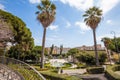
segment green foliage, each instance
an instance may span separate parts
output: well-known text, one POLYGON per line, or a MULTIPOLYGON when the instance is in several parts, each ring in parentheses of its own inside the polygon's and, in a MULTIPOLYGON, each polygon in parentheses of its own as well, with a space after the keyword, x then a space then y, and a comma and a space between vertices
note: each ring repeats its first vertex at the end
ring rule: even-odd
POLYGON ((113 66, 110 65, 108 66, 107 67, 107 71, 106 69, 105 76, 110 80, 120 80, 120 75, 117 74, 113 71, 116 71, 118 69, 119 66, 120 68, 120 65, 111 65, 113 66), (115 69, 116 69, 116 70, 115 70, 115 69))
POLYGON ((0 10, 0 19, 4 21, 5 23, 10 24, 8 25, 13 28, 9 28, 11 29, 13 34, 12 37, 14 38, 14 42, 12 41, 11 43, 16 45, 14 46, 10 49, 10 52, 9 50, 7 55, 10 57, 19 59, 18 58, 18 57, 22 57, 24 59, 26 54, 28 54, 32 49, 34 45, 34 39, 32 38, 32 34, 28 28, 27 28, 25 23, 19 18, 18 17, 13 15, 10 13, 0 10))
POLYGON ((80 52, 78 49, 74 48, 73 48, 69 50, 67 54, 70 55, 74 55, 80 52))
MULTIPOLYGON (((91 52, 85 52, 83 53, 79 53, 81 54, 77 55, 77 59, 81 62, 83 62, 90 65, 92 64, 93 66, 95 63, 95 56, 93 52, 89 53, 91 52)), ((98 52, 99 56, 98 55, 100 63, 103 64, 105 61, 107 57, 107 55, 106 54, 102 52, 98 52)))
POLYGON ((102 67, 89 67, 88 69, 87 67, 87 72, 91 74, 99 74, 104 72, 104 68, 102 67))
POLYGON ((54 44, 51 44, 53 45, 49 48, 52 49, 50 51, 50 55, 54 54, 53 53, 54 48, 54 44))
POLYGON ((0 10, 0 18, 4 20, 4 21, 10 25, 11 25, 11 26, 13 30, 15 43, 21 44, 24 40, 25 42, 27 41, 30 42, 28 40, 32 41, 30 40, 32 39, 31 36, 32 36, 30 31, 26 26, 26 25, 21 19, 16 16, 15 16, 10 13, 0 10))
POLYGON ((40 73, 44 76, 49 80, 81 80, 81 79, 75 76, 71 76, 60 74, 55 73, 51 71, 41 71, 40 73))
POLYGON ((8 57, 18 59, 21 57, 22 57, 22 52, 23 54, 21 46, 17 45, 16 46, 12 46, 11 48, 6 55, 8 57))
POLYGON ((61 45, 60 48, 60 56, 62 53, 63 49, 63 45, 61 45))
POLYGON ((113 39, 115 38, 109 38, 105 37, 101 40, 103 41, 106 48, 111 50, 112 51, 117 52, 120 51, 120 37, 113 39), (118 51, 117 50, 118 47, 118 51))
POLYGON ((26 69, 24 65, 24 67, 20 65, 16 64, 16 65, 11 64, 7 65, 14 70, 19 72, 25 79, 26 80, 42 80, 36 73, 31 70, 27 68, 26 69))
POLYGON ((82 16, 86 18, 83 20, 87 23, 85 24, 89 26, 93 29, 97 29, 96 28, 100 22, 101 21, 102 11, 102 10, 94 6, 94 7, 89 8, 86 12, 85 10, 85 14, 82 16))
POLYGON ((39 11, 36 12, 37 15, 38 13, 37 17, 38 21, 42 24, 44 28, 46 28, 54 21, 56 12, 56 8, 55 4, 51 3, 51 1, 49 0, 42 0, 40 5, 37 6, 37 7, 39 11))
MULTIPOLYGON (((32 53, 34 53, 40 56, 42 52, 42 46, 36 46, 32 49, 32 53)), ((47 57, 48 54, 47 49, 45 49, 45 54, 47 57)))
POLYGON ((72 64, 70 63, 64 63, 63 66, 64 64, 63 68, 68 68, 72 66, 72 64))
POLYGON ((77 69, 82 68, 86 68, 87 67, 86 64, 82 63, 77 63, 77 69))
POLYGON ((116 65, 111 69, 114 71, 120 71, 120 65, 116 65))

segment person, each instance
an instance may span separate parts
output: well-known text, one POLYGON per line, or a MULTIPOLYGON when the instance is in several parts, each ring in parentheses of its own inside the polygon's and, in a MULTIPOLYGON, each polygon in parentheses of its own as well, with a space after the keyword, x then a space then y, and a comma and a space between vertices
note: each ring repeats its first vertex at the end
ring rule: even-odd
POLYGON ((61 75, 63 73, 63 69, 61 69, 61 75))

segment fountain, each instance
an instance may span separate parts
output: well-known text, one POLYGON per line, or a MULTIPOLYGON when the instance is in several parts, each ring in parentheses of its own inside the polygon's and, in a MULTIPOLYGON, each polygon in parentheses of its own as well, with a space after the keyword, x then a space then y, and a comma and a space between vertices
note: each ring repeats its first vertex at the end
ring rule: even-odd
POLYGON ((60 67, 65 66, 62 64, 67 63, 69 62, 64 59, 50 59, 49 61, 52 66, 55 67, 60 67))

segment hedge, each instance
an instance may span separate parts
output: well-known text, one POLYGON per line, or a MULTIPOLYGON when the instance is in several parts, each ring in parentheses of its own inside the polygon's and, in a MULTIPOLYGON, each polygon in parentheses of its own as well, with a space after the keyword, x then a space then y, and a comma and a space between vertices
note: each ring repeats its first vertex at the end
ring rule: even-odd
POLYGON ((61 74, 54 73, 52 72, 47 72, 49 71, 45 72, 44 71, 42 72, 43 71, 39 72, 46 78, 48 79, 46 80, 83 80, 79 78, 78 77, 65 75, 61 74))
POLYGON ((91 74, 99 74, 104 72, 104 68, 102 67, 89 67, 88 69, 87 67, 87 72, 91 74))
POLYGON ((116 74, 115 71, 120 70, 120 65, 115 65, 111 66, 107 66, 107 70, 105 72, 105 76, 110 80, 120 80, 120 75, 116 74), (119 67, 119 68, 118 69, 118 67, 119 67))

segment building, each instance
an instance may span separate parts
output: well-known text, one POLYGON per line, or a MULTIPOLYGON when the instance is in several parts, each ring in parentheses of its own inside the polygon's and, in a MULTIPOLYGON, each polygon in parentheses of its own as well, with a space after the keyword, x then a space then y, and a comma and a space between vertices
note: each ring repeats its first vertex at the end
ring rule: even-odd
MULTIPOLYGON (((94 50, 94 45, 92 46, 86 46, 84 45, 80 47, 76 47, 77 49, 82 50, 89 50, 87 51, 91 50, 94 50)), ((97 44, 97 50, 105 50, 105 48, 100 45, 102 44, 97 44)))
MULTIPOLYGON (((51 54, 60 54, 60 47, 55 46, 53 50, 53 53, 51 54)), ((69 49, 70 51, 70 48, 63 48, 62 53, 64 54, 68 52, 69 49)), ((45 48, 47 49, 48 53, 49 54, 51 50, 51 48, 49 47, 45 48)))

